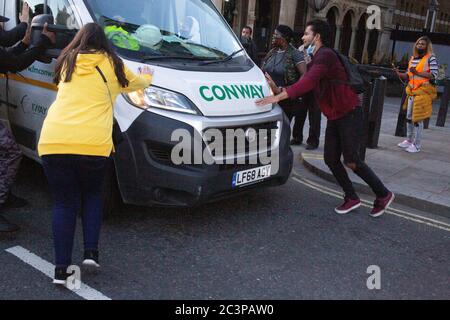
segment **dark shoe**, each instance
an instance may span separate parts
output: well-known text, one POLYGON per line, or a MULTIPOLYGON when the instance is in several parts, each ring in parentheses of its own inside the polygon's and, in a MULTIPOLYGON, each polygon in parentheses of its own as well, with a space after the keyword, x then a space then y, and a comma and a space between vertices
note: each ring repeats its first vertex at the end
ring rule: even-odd
POLYGON ((339 214, 346 214, 360 207, 361 206, 361 202, 360 199, 355 199, 345 198, 343 204, 336 208, 335 207, 335 212, 339 214))
POLYGON ((291 145, 302 145, 302 140, 301 140, 297 138, 293 138, 290 142, 291 145))
POLYGON ((82 264, 85 266, 90 266, 98 268, 100 267, 99 260, 99 254, 98 250, 86 250, 84 253, 84 259, 82 264))
POLYGON ((395 199, 395 195, 391 192, 389 192, 387 196, 383 198, 378 198, 374 201, 374 205, 373 209, 370 214, 370 216, 374 217, 378 217, 382 215, 392 203, 395 199))
POLYGON ((55 284, 66 285, 67 281, 67 278, 71 276, 72 275, 67 272, 67 267, 55 267, 55 270, 53 283, 55 284))
POLYGON ((9 233, 17 231, 20 229, 17 225, 10 223, 7 219, 0 215, 0 233, 9 233))
POLYGON ((308 150, 314 150, 318 149, 318 146, 316 146, 308 144, 305 149, 308 150))
POLYGON ((18 197, 11 193, 10 193, 4 205, 5 208, 21 208, 26 206, 29 204, 28 201, 22 198, 18 197))

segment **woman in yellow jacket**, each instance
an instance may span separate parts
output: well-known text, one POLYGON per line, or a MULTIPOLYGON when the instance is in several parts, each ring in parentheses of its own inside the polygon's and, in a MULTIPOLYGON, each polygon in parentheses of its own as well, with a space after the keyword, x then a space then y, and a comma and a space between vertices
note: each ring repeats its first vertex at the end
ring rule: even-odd
POLYGON ((421 144, 424 125, 424 120, 429 119, 432 114, 432 102, 437 96, 437 91, 436 86, 431 83, 438 75, 438 62, 433 52, 431 40, 427 37, 423 36, 416 41, 413 52, 413 56, 409 63, 407 73, 401 73, 396 69, 397 74, 400 78, 409 81, 406 90, 407 97, 403 106, 407 113, 407 139, 397 145, 401 148, 403 148, 410 153, 416 153, 421 151, 421 144))
POLYGON ((54 283, 65 284, 68 276, 67 267, 71 265, 72 252, 76 222, 76 214, 82 203, 82 219, 84 239, 84 264, 99 267, 98 246, 101 222, 102 202, 102 185, 106 172, 108 158, 113 150, 112 132, 113 124, 113 103, 118 95, 123 92, 131 92, 148 87, 151 83, 153 71, 147 67, 140 71, 141 76, 137 76, 125 67, 122 61, 113 50, 100 26, 91 23, 84 26, 77 34, 71 43, 63 51, 56 64, 55 81, 59 86, 56 100, 52 105, 44 122, 39 142, 38 149, 54 200, 52 227, 53 231, 56 265, 54 283))

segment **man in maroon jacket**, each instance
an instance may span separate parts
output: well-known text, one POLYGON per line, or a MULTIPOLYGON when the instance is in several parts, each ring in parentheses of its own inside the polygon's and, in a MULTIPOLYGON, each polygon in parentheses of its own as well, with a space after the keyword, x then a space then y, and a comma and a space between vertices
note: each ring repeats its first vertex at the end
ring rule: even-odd
POLYGON ((277 95, 267 97, 256 102, 260 106, 276 103, 285 99, 295 99, 310 91, 314 91, 316 98, 320 105, 321 110, 328 120, 325 138, 324 159, 338 182, 345 192, 344 203, 334 210, 339 214, 345 214, 359 207, 361 202, 341 161, 341 157, 343 154, 345 165, 352 170, 371 187, 376 196, 371 216, 376 217, 381 216, 394 199, 394 194, 387 189, 376 175, 361 159, 358 152, 360 140, 363 114, 359 97, 348 84, 348 76, 336 53, 330 47, 331 30, 327 22, 320 20, 315 20, 308 23, 302 39, 305 45, 313 54, 312 65, 302 79, 288 88, 274 88, 277 95))

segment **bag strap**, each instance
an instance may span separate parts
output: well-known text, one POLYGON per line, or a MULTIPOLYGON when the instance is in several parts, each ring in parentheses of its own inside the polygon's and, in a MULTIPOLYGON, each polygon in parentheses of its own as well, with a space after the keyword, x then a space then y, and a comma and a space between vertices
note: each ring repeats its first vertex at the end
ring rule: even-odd
POLYGON ((106 78, 101 70, 99 66, 97 66, 95 67, 98 72, 102 78, 104 83, 105 83, 105 85, 107 89, 110 100, 111 106, 114 107, 113 100, 112 102, 112 97, 109 86, 108 85, 107 79, 106 78))
MULTIPOLYGON (((111 106, 113 109, 114 111, 114 104, 112 98, 111 92, 106 78, 101 70, 97 65, 95 68, 97 68, 96 69, 102 78, 105 85, 107 89, 110 100, 111 106)), ((114 145, 118 145, 119 144, 123 141, 123 137, 119 134, 116 134, 116 130, 114 130, 114 126, 117 126, 117 122, 115 118, 113 116, 113 132, 112 137, 114 145)))

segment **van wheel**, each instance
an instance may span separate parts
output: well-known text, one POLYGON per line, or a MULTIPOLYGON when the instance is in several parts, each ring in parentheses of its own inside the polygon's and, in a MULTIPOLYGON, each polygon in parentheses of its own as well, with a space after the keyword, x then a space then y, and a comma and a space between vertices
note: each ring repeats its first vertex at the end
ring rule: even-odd
POLYGON ((114 163, 112 157, 108 162, 103 189, 103 211, 102 215, 103 219, 108 219, 116 214, 120 213, 123 204, 120 192, 118 186, 114 163))

